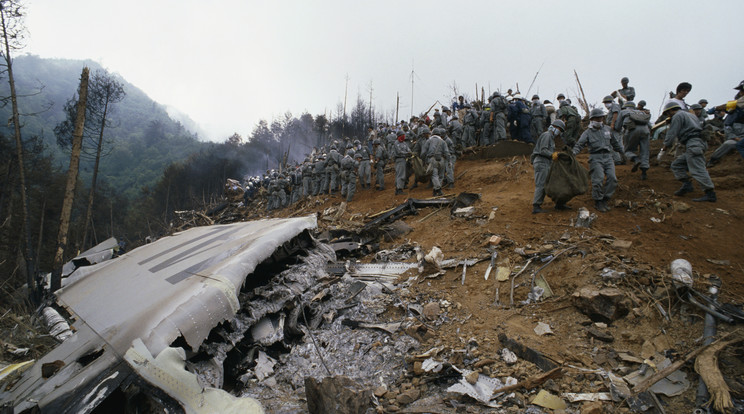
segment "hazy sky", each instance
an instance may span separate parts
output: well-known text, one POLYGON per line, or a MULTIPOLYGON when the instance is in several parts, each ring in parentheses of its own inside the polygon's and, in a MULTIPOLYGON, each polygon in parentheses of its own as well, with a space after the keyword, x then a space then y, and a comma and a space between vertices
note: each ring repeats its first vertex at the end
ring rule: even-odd
POLYGON ((639 100, 645 98, 655 116, 665 93, 684 80, 694 85, 686 101, 691 104, 704 97, 716 105, 734 97, 733 87, 744 78, 744 41, 738 32, 744 12, 744 1, 657 0, 589 1, 373 1, 276 1, 220 0, 211 2, 186 0, 27 0, 29 36, 26 51, 43 57, 94 59, 145 91, 152 99, 186 113, 206 131, 208 139, 222 141, 235 131, 247 137, 260 119, 270 120, 289 111, 293 114, 334 112, 343 98, 348 74, 348 107, 360 96, 368 102, 372 87, 372 100, 378 112, 393 113, 399 92, 401 119, 411 114, 411 71, 415 70, 413 111, 420 114, 437 101, 450 104, 453 84, 473 98, 476 84, 487 92, 519 87, 524 95, 537 71, 543 66, 529 95, 539 92, 541 99, 552 99, 562 91, 575 101, 577 90, 573 69, 578 72, 589 103, 600 103, 603 96, 619 87, 620 77, 628 76, 639 100))

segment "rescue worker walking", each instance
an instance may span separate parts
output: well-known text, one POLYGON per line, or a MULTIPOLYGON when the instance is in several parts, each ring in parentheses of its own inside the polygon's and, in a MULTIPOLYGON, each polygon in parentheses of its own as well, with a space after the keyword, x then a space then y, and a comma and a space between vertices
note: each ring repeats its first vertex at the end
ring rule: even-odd
MULTIPOLYGON (((541 134, 538 138, 531 156, 531 160, 534 170, 535 190, 532 203, 533 207, 532 214, 547 213, 547 210, 541 208, 546 194, 545 187, 547 183, 548 175, 551 166, 552 160, 556 160, 558 154, 555 150, 555 139, 562 133, 565 128, 565 123, 560 120, 555 120, 547 131, 541 134)), ((564 204, 556 204, 555 210, 565 210, 570 208, 564 204)))
POLYGON ((373 140, 374 162, 376 172, 377 190, 381 191, 385 189, 384 178, 384 169, 387 158, 387 153, 386 148, 383 144, 382 146, 378 137, 373 140))
POLYGON ((439 135, 433 135, 425 141, 421 154, 423 159, 428 160, 427 172, 431 171, 431 181, 434 196, 440 196, 443 194, 441 190, 442 179, 445 177, 446 163, 450 156, 449 150, 445 141, 439 135))
POLYGON ((702 129, 696 116, 689 112, 681 110, 679 103, 670 100, 664 107, 663 114, 671 118, 671 122, 667 132, 662 150, 666 150, 677 139, 680 145, 685 145, 685 151, 672 162, 670 167, 676 179, 683 182, 682 187, 675 192, 676 197, 695 191, 689 177, 694 178, 702 187, 705 192, 704 196, 692 200, 698 202, 717 202, 713 183, 707 171, 704 155, 707 145, 701 136, 702 129))
POLYGON ((582 134, 572 150, 575 156, 586 146, 589 152, 589 171, 592 184, 592 197, 595 201, 595 209, 601 212, 606 212, 610 210, 608 203, 616 190, 617 180, 615 173, 615 165, 612 153, 613 149, 622 154, 622 147, 607 125, 603 123, 605 115, 600 108, 591 109, 589 128, 582 134))

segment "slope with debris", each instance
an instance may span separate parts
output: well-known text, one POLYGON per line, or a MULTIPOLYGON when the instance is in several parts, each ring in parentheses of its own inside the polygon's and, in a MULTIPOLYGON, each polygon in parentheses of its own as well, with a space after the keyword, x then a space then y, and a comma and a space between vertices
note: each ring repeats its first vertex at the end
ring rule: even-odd
MULTIPOLYGON (((597 213, 588 194, 572 200, 573 211, 557 211, 536 215, 531 214, 533 172, 526 156, 458 162, 456 190, 481 194, 470 217, 451 217, 449 209, 425 209, 401 219, 411 228, 406 235, 381 244, 380 249, 401 249, 411 242, 426 251, 437 245, 447 259, 468 259, 497 252, 496 266, 487 281, 484 277, 490 264, 488 260, 435 277, 410 283, 401 295, 403 303, 429 305, 428 324, 419 335, 421 346, 407 357, 407 372, 380 394, 379 404, 387 412, 405 408, 408 412, 447 411, 441 407, 480 406, 473 400, 453 398, 432 374, 420 368, 423 359, 414 355, 433 348, 438 350, 435 360, 502 380, 508 377, 523 381, 541 372, 536 364, 522 360, 511 366, 500 356, 505 345, 498 335, 539 351, 545 358, 564 369, 562 377, 547 381, 542 388, 555 395, 592 393, 594 399, 609 391, 607 373, 624 377, 648 366, 661 367, 703 345, 703 312, 684 299, 684 293, 675 287, 670 276, 670 262, 680 257, 692 263, 696 291, 704 292, 719 278, 721 283, 719 301, 740 306, 744 301, 743 263, 738 238, 744 223, 739 207, 744 199, 742 189, 744 164, 738 157, 730 157, 710 171, 719 193, 718 203, 697 203, 671 195, 679 186, 668 169, 669 158, 652 168, 646 181, 630 171, 631 166, 617 166, 619 185, 610 213, 597 213), (601 296, 601 307, 610 313, 600 316, 581 300, 582 290, 589 295, 611 290, 610 300, 601 296), (598 216, 589 228, 572 226, 582 205, 598 216), (545 283, 551 291, 536 302, 526 303, 533 286, 545 283), (500 282, 496 275, 496 268, 507 268, 507 278, 500 282), (490 250, 489 239, 496 234, 502 241, 490 250), (411 402, 410 389, 419 389, 421 398, 411 402), (534 329, 547 323, 547 333, 534 329)), ((328 214, 342 201, 337 197, 314 198, 299 209, 318 212, 321 225, 329 229, 358 228, 370 216, 403 203, 407 197, 428 198, 432 191, 421 186, 401 196, 369 190, 358 192, 342 214, 328 214)), ((658 404, 672 412, 694 409, 698 377, 688 365, 684 368, 686 382, 669 392, 675 397, 656 392, 658 404)), ((740 347, 725 350, 721 356, 730 388, 739 400, 744 396, 740 347)), ((521 411, 542 387, 518 391, 500 405, 521 411)), ((575 408, 628 410, 624 397, 614 397, 621 401, 579 402, 569 405, 575 408)), ((391 320, 412 319, 397 307, 385 315, 391 320)), ((721 323, 720 332, 731 331, 735 325, 721 323)), ((360 258, 364 262, 372 261, 371 255, 360 258)), ((577 158, 586 165, 586 154, 577 158)))
MULTIPOLYGON (((457 163, 455 189, 443 198, 428 200, 432 192, 422 185, 404 195, 360 189, 351 203, 343 203, 340 197, 315 196, 291 208, 270 213, 276 218, 317 215, 314 237, 291 248, 279 240, 270 261, 258 264, 239 289, 233 311, 194 326, 199 340, 190 339, 188 330, 172 344, 170 336, 156 351, 145 341, 133 344, 124 359, 136 369, 138 363, 175 372, 189 382, 189 396, 216 389, 259 400, 267 412, 457 412, 680 412, 698 407, 698 376, 692 368, 693 354, 714 339, 728 335, 730 342, 718 342, 717 353, 706 352, 703 361, 719 360, 722 377, 710 362, 697 368, 707 378, 721 379, 711 391, 718 405, 740 408, 744 392, 740 324, 744 299, 741 251, 735 238, 744 227, 741 212, 744 162, 731 156, 711 170, 720 202, 702 204, 671 195, 678 186, 668 169, 669 159, 651 169, 645 182, 627 166, 618 166, 619 187, 610 213, 594 212, 589 194, 570 201, 573 210, 531 215, 533 173, 527 156, 498 154, 489 147, 457 163), (692 264, 692 287, 673 281, 669 264, 680 257, 692 264), (718 309, 718 334, 704 339, 705 307, 718 309), (581 206, 588 208, 590 225, 578 226, 581 206), (713 286, 719 289, 718 304, 703 295, 713 286), (660 382, 648 378, 663 371, 660 382)), ((183 402, 183 393, 172 392, 145 372, 131 377, 97 409, 130 406, 155 412, 197 406, 183 402), (155 401, 144 405, 138 398, 141 393, 155 401)), ((178 212, 183 220, 173 226, 178 229, 266 218, 260 202, 248 206, 227 202, 205 212, 178 212)), ((14 362, 22 357, 9 355, 33 340, 7 335, 16 347, 5 346, 5 359, 14 362)), ((174 268, 183 277, 205 277, 200 270, 189 276, 174 268)), ((93 381, 85 392, 101 388, 93 381)), ((221 397, 212 404, 231 401, 221 397)), ((586 154, 577 158, 586 165, 586 154)))

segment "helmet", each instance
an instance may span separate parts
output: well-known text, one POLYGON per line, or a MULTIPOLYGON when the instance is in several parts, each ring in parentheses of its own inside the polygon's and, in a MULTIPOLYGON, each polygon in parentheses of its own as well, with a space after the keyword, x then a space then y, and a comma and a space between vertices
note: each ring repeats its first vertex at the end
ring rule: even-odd
POLYGON ((346 148, 347 150, 351 148, 352 148, 352 144, 349 142, 346 143, 346 148))
POLYGON ((603 103, 606 103, 611 102, 615 99, 610 95, 608 95, 603 98, 603 103))
POLYGON ((538 99, 538 100, 540 99, 538 95, 536 94, 532 96, 533 101, 534 99, 538 99))
POLYGON ((431 130, 426 126, 422 126, 419 130, 419 134, 422 135, 427 134, 431 134, 431 130))
POLYGON ((440 136, 446 135, 446 131, 444 128, 438 127, 433 129, 432 134, 440 136))
POLYGON ((694 110, 697 109, 702 109, 702 106, 701 105, 696 103, 697 104, 692 104, 690 107, 690 109, 694 110))
POLYGON ((564 99, 564 100, 560 102, 559 107, 569 106, 570 105, 568 101, 564 99))
POLYGON ((638 106, 644 106, 644 108, 646 104, 647 104, 645 100, 642 100, 638 102, 638 106))
POLYGON ((380 140, 377 138, 376 137, 373 141, 373 145, 380 145, 380 140))
POLYGON ((492 97, 500 97, 501 95, 499 91, 495 91, 494 93, 493 91, 492 97))
POLYGON ((511 96, 507 96, 507 98, 506 98, 508 102, 511 102, 514 98, 511 96))
POLYGON ((446 106, 442 106, 442 111, 445 112, 450 112, 450 108, 446 106))
POLYGON ((621 83, 625 83, 629 82, 629 78, 628 77, 624 77, 621 79, 621 83))
POLYGON ((738 85, 733 88, 735 89, 744 90, 744 80, 742 80, 738 85))
POLYGON ((464 108, 469 109, 471 108, 471 105, 469 103, 465 103, 464 106, 464 108))
POLYGON ((561 129, 561 131, 565 131, 565 123, 561 120, 555 120, 551 125, 553 126, 561 129))
POLYGON ((557 99, 564 98, 565 100, 565 95, 561 93, 560 93, 557 95, 557 99))
POLYGON ((634 102, 632 101, 627 101, 623 106, 623 108, 635 108, 636 106, 634 102))
POLYGON ((604 111, 600 108, 595 108, 590 111, 589 118, 591 119, 599 117, 604 117, 605 115, 604 111))
POLYGON ((359 139, 355 139, 353 143, 355 145, 359 145, 361 143, 359 139))
POLYGON ((673 101, 668 101, 664 106, 662 113, 665 113, 670 110, 675 109, 680 109, 680 105, 677 102, 673 101))
POLYGON ((361 159, 363 158, 362 153, 358 151, 358 152, 355 153, 354 158, 357 159, 361 159))
POLYGON ((522 96, 519 94, 515 94, 513 97, 513 99, 522 99, 522 96))
POLYGON ((698 102, 700 105, 706 104, 709 102, 705 99, 700 99, 698 102))

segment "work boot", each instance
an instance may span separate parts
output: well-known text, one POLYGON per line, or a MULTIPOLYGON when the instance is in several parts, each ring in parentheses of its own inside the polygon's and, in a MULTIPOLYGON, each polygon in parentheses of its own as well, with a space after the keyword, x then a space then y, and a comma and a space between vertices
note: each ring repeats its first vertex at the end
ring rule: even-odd
POLYGON ((548 211, 549 210, 542 209, 540 204, 533 204, 533 207, 532 214, 547 213, 548 211))
POLYGON ((645 168, 641 169, 641 180, 647 180, 647 170, 648 169, 645 168))
POLYGON ((603 200, 597 200, 596 199, 594 208, 598 211, 601 212, 607 212, 606 207, 603 200))
POLYGON ((632 161, 634 162, 632 169, 631 167, 631 172, 636 172, 640 166, 641 163, 640 162, 636 156, 632 161))
POLYGON ((712 189, 708 189, 710 190, 705 190, 705 194, 703 197, 694 199, 691 201, 700 202, 716 202, 717 198, 714 190, 712 189))
POLYGON ((557 210, 561 211, 572 210, 572 208, 564 203, 560 203, 562 204, 556 204, 554 208, 557 210))
POLYGON ((610 211, 612 207, 610 205, 610 199, 609 197, 605 197, 602 201, 606 212, 610 211))
POLYGON ((676 191, 675 191, 674 195, 677 196, 682 196, 686 194, 694 191, 694 189, 692 184, 688 179, 687 181, 683 181, 683 184, 681 188, 676 191))
POLYGON ((449 183, 446 188, 451 189, 455 188, 454 187, 454 184, 453 183, 449 183))
POLYGON ((418 187, 418 182, 414 182, 414 184, 409 188, 414 189, 418 187))
POLYGON ((399 195, 403 194, 403 190, 401 189, 396 189, 395 194, 395 195, 399 195))

